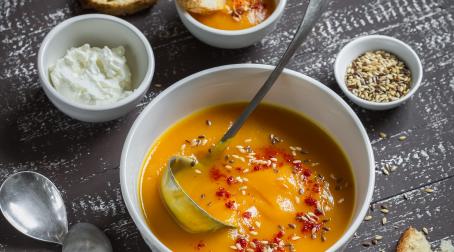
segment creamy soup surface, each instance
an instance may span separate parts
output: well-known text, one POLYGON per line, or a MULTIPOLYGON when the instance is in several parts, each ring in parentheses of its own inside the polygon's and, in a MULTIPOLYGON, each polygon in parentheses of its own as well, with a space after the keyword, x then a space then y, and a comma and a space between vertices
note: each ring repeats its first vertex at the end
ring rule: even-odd
POLYGON ((271 15, 275 8, 274 0, 226 0, 226 9, 209 14, 200 14, 190 13, 194 18, 205 25, 218 29, 225 30, 237 30, 246 29, 257 25, 263 22, 271 15))
POLYGON ((167 211, 160 197, 159 187, 161 176, 169 158, 174 155, 194 156, 198 158, 204 157, 219 140, 244 107, 245 103, 214 106, 194 113, 178 122, 164 132, 153 144, 145 160, 139 184, 140 199, 145 217, 152 232, 168 247, 174 251, 324 251, 340 238, 350 223, 354 206, 355 187, 350 165, 342 150, 330 136, 314 123, 301 115, 280 107, 264 104, 259 106, 233 140, 221 158, 202 171, 190 169, 177 173, 176 178, 185 190, 198 204, 215 217, 235 225, 238 229, 223 229, 211 233, 191 234, 180 228, 167 211))

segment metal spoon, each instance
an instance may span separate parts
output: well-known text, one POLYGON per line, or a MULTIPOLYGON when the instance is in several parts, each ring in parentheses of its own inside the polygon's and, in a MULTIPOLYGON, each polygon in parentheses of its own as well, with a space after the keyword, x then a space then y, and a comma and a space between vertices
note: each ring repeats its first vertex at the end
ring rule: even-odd
POLYGON ((178 156, 180 157, 173 157, 169 160, 167 168, 163 175, 161 182, 161 196, 171 214, 184 230, 191 233, 197 233, 209 231, 214 231, 221 228, 228 227, 234 227, 234 226, 219 220, 212 216, 194 202, 183 190, 174 176, 174 172, 176 173, 182 169, 186 169, 188 167, 194 166, 194 160, 191 158, 178 156), (183 217, 184 225, 180 224, 181 215, 187 218, 183 217))
POLYGON ((0 188, 0 210, 11 225, 24 234, 32 238, 42 241, 61 244, 64 252, 80 252, 84 251, 101 252, 111 252, 112 248, 110 242, 103 232, 93 225, 86 223, 79 223, 73 226, 68 233, 68 224, 65 206, 63 200, 59 191, 51 181, 39 173, 28 171, 24 171, 9 176, 3 183, 0 188))
POLYGON ((225 134, 209 156, 195 164, 194 160, 183 157, 173 157, 170 159, 161 181, 161 195, 166 206, 171 214, 180 226, 185 230, 192 233, 196 233, 212 231, 233 226, 223 222, 210 215, 193 201, 188 194, 184 191, 176 180, 174 175, 180 170, 206 165, 216 158, 219 154, 223 152, 228 145, 229 140, 235 136, 246 120, 259 104, 282 72, 284 68, 309 33, 316 22, 321 15, 329 0, 311 0, 309 4, 304 17, 293 39, 282 57, 273 71, 255 96, 234 123, 225 134))

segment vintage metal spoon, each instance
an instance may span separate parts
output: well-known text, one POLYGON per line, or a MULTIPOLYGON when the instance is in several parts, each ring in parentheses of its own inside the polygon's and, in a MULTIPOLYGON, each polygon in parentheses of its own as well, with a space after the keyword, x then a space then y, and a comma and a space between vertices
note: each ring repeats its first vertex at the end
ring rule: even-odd
POLYGON ((195 203, 183 190, 176 180, 174 174, 183 169, 194 168, 194 166, 204 166, 224 151, 230 139, 234 137, 246 120, 259 104, 273 85, 281 73, 286 65, 307 36, 327 5, 328 0, 311 0, 309 4, 304 17, 293 39, 282 57, 275 68, 255 96, 234 123, 225 134, 209 156, 195 164, 193 159, 179 156, 170 159, 161 181, 161 196, 169 211, 180 226, 188 232, 195 233, 214 231, 219 229, 233 226, 219 220, 212 216, 195 203))
POLYGON ((111 252, 112 248, 110 242, 103 232, 93 225, 86 223, 80 223, 76 224, 68 231, 68 224, 65 205, 59 191, 51 181, 39 173, 28 171, 24 171, 12 175, 5 180, 0 188, 0 209, 5 217, 17 230, 30 237, 39 240, 59 244, 63 246, 63 252, 111 252))

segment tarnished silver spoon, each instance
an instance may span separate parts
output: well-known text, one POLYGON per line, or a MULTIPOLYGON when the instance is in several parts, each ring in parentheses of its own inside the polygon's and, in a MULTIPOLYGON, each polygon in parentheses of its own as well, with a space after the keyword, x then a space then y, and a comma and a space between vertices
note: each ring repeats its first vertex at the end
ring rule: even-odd
POLYGON ((170 159, 161 181, 161 195, 170 213, 181 227, 187 231, 193 233, 197 233, 213 231, 223 228, 234 227, 219 220, 209 214, 199 206, 189 197, 176 180, 174 174, 181 170, 193 168, 199 165, 198 169, 203 169, 203 167, 208 167, 211 161, 217 158, 219 154, 223 152, 228 145, 230 139, 234 137, 247 119, 259 104, 271 88, 281 73, 286 65, 307 36, 318 19, 321 15, 329 0, 310 0, 309 4, 304 17, 293 39, 282 57, 275 68, 255 96, 218 143, 210 155, 195 163, 194 160, 184 157, 173 157, 170 159))
POLYGON ((68 231, 68 224, 65 205, 59 191, 53 183, 44 176, 38 173, 29 171, 24 171, 9 176, 3 183, 0 188, 0 210, 11 225, 24 234, 37 240, 59 244, 63 246, 63 252, 111 252, 112 248, 109 240, 104 233, 95 226, 88 223, 80 223, 76 224, 68 231))

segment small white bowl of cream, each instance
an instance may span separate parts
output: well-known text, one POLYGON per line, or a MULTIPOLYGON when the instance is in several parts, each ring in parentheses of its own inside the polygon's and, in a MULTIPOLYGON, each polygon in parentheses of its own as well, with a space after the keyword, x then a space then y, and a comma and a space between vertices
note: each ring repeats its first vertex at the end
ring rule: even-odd
POLYGON ((87 14, 68 19, 53 28, 48 34, 41 45, 38 55, 38 69, 42 87, 50 100, 59 110, 71 117, 85 122, 100 122, 112 120, 121 117, 136 107, 149 88, 154 72, 155 64, 153 52, 147 39, 135 26, 121 19, 112 16, 99 14, 87 14))

